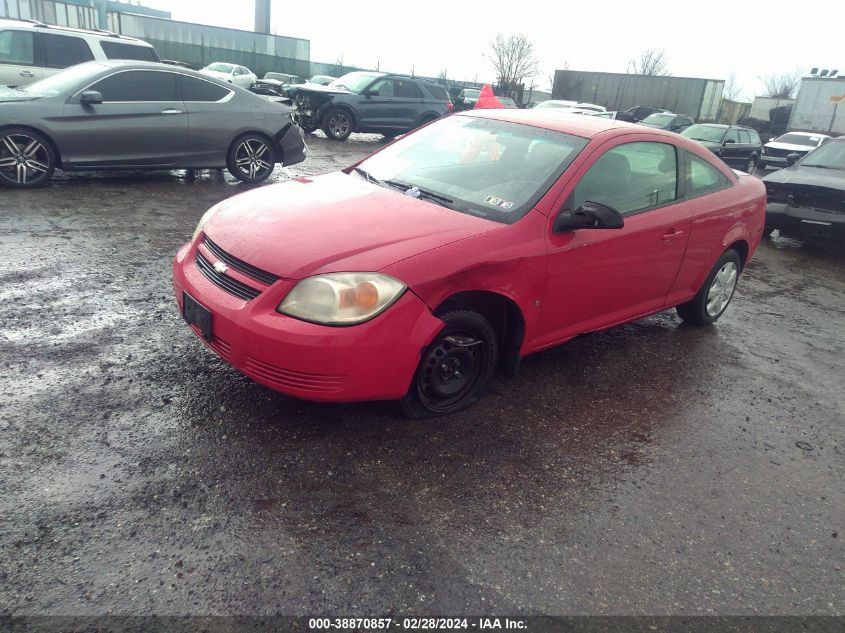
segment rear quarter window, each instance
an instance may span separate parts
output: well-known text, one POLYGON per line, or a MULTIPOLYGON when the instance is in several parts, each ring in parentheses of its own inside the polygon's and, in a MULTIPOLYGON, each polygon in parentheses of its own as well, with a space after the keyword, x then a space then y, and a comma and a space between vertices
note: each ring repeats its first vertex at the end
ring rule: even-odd
POLYGON ((731 182, 722 173, 702 159, 688 152, 686 154, 686 170, 687 171, 685 198, 694 198, 725 189, 731 186, 731 182))
POLYGON ((87 42, 81 38, 70 36, 39 33, 37 37, 40 44, 42 59, 41 63, 43 67, 61 69, 95 59, 87 42))
POLYGON ((449 100, 448 93, 445 87, 433 84, 424 84, 425 89, 428 91, 432 98, 441 101, 445 101, 449 100))
POLYGON ((219 101, 231 92, 227 89, 207 81, 182 75, 182 98, 184 101, 197 102, 214 102, 219 101))
POLYGON ((100 44, 107 59, 124 59, 129 60, 158 62, 159 58, 155 50, 151 47, 112 41, 101 40, 100 44))

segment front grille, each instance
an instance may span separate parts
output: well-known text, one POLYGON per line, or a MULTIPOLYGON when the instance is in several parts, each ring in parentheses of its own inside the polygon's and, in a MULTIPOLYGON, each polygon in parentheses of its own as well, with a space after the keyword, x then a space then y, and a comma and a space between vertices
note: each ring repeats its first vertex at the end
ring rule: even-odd
POLYGON ((208 250, 230 267, 249 277, 267 285, 271 285, 280 279, 280 277, 251 265, 227 253, 209 238, 205 235, 203 243, 208 250))
POLYGON ((197 267, 204 276, 217 286, 227 292, 237 297, 247 301, 251 300, 259 295, 261 291, 224 274, 219 273, 215 270, 210 262, 197 250, 196 259, 196 263, 197 267))
POLYGON ((815 186, 809 186, 793 185, 788 200, 791 205, 795 206, 812 208, 817 210, 840 214, 845 213, 845 192, 839 190, 815 186))
POLYGON ((802 156, 808 152, 803 150, 799 151, 775 148, 765 147, 765 155, 767 156, 784 158, 788 155, 794 153, 798 154, 802 156))
POLYGON ((248 357, 245 363, 244 368, 245 373, 250 374, 271 384, 281 387, 316 392, 333 392, 342 389, 344 384, 344 376, 313 374, 286 369, 248 357))

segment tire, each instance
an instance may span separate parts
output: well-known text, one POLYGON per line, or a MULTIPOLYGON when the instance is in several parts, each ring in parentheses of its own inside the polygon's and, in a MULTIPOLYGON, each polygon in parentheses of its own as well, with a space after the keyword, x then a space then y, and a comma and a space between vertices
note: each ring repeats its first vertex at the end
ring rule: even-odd
POLYGON ((498 358, 498 340, 494 329, 487 319, 474 311, 466 310, 457 310, 445 313, 440 317, 445 325, 423 353, 408 392, 400 402, 401 413, 410 418, 425 418, 452 414, 473 404, 484 392, 496 367, 498 358))
POLYGON ((741 270, 741 260, 737 251, 733 249, 728 249, 720 256, 701 288, 692 300, 684 304, 677 306, 676 310, 681 319, 690 324, 701 326, 712 324, 722 315, 732 299, 741 270))
POLYGON ((243 182, 252 183, 260 183, 267 179, 273 171, 276 161, 276 153, 272 144, 267 138, 261 135, 251 133, 240 136, 232 143, 227 154, 227 167, 232 176, 243 182))
POLYGON ((0 185, 11 188, 25 189, 38 187, 47 184, 54 173, 57 161, 56 155, 49 140, 43 135, 33 130, 25 128, 13 127, 0 131, 0 185))
POLYGON ((354 130, 354 121, 352 115, 344 109, 335 107, 331 109, 323 116, 322 129, 329 139, 339 141, 345 141, 354 130))
POLYGON ((753 175, 756 167, 757 162, 756 158, 753 156, 751 156, 746 164, 746 173, 753 175))
POLYGON ((758 160, 756 167, 759 170, 763 170, 767 169, 767 163, 763 160, 758 160))

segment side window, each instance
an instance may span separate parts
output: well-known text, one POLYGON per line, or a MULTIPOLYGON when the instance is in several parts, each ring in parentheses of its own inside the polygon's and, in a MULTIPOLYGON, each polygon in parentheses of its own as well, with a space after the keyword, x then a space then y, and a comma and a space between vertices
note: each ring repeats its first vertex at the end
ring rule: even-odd
POLYGON ((617 146, 607 152, 596 161, 575 187, 573 209, 588 201, 596 202, 612 207, 624 215, 642 211, 677 199, 677 159, 675 147, 666 143, 644 142, 634 142, 617 146))
POLYGON ((739 137, 738 130, 734 129, 730 129, 725 137, 725 141, 732 141, 735 143, 740 143, 739 137))
POLYGON ((731 185, 730 181, 722 173, 702 159, 690 153, 687 153, 687 170, 686 193, 686 198, 693 198, 704 195, 727 188, 731 185))
POLYGON ((741 144, 751 144, 751 137, 748 131, 746 130, 739 130, 740 140, 741 144))
POLYGON ((395 97, 394 82, 388 79, 384 79, 377 82, 368 89, 368 92, 372 92, 377 93, 377 96, 384 97, 395 97))
POLYGON ((87 42, 77 37, 39 33, 37 37, 39 38, 44 58, 41 65, 50 68, 66 68, 70 66, 95 59, 87 42))
POLYGON ((181 78, 182 82, 182 98, 185 101, 198 102, 215 102, 221 100, 231 92, 227 89, 203 80, 183 75, 181 78))
POLYGON ((395 89, 397 97, 406 98, 422 99, 423 97, 422 93, 416 82, 405 80, 395 80, 395 89))
POLYGON ((756 131, 750 129, 749 133, 751 138, 751 142, 756 145, 762 145, 759 135, 756 131))
POLYGON ((103 102, 165 102, 178 101, 177 84, 177 75, 173 73, 154 71, 129 71, 115 74, 96 83, 91 89, 100 92, 103 96, 103 102))
POLYGON ((32 32, 18 31, 2 31, 0 34, 0 63, 27 65, 32 65, 35 63, 34 56, 34 38, 32 32))
POLYGON ((447 90, 443 87, 438 85, 432 84, 426 84, 426 88, 431 95, 435 100, 441 101, 445 101, 449 100, 447 90))
POLYGON ((248 74, 246 69, 245 69, 241 67, 236 67, 235 70, 234 74, 237 76, 242 76, 248 74))
POLYGON ((158 57, 154 49, 150 47, 105 40, 99 41, 104 53, 108 59, 118 59, 159 62, 158 57))

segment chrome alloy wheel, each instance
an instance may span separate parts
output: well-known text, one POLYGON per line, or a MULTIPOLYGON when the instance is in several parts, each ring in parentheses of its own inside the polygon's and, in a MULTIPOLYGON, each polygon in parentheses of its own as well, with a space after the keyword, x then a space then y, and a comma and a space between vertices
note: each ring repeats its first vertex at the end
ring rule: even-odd
POLYGON ((47 149, 39 140, 20 133, 14 133, 0 138, 0 178, 8 182, 22 185, 35 184, 44 179, 50 171, 50 155, 47 149))
POLYGON ((350 116, 342 112, 336 112, 329 118, 328 127, 331 135, 340 138, 346 136, 349 132, 351 124, 350 116))
POLYGON ((730 300, 735 290, 738 278, 738 268, 735 262, 729 261, 722 266, 714 277, 707 295, 706 304, 706 308, 707 314, 711 317, 717 317, 723 312, 730 300))
POLYGON ((248 180, 256 180, 264 178, 273 168, 273 164, 270 160, 271 152, 267 144, 257 139, 246 139, 238 146, 235 156, 235 163, 237 167, 248 180))

